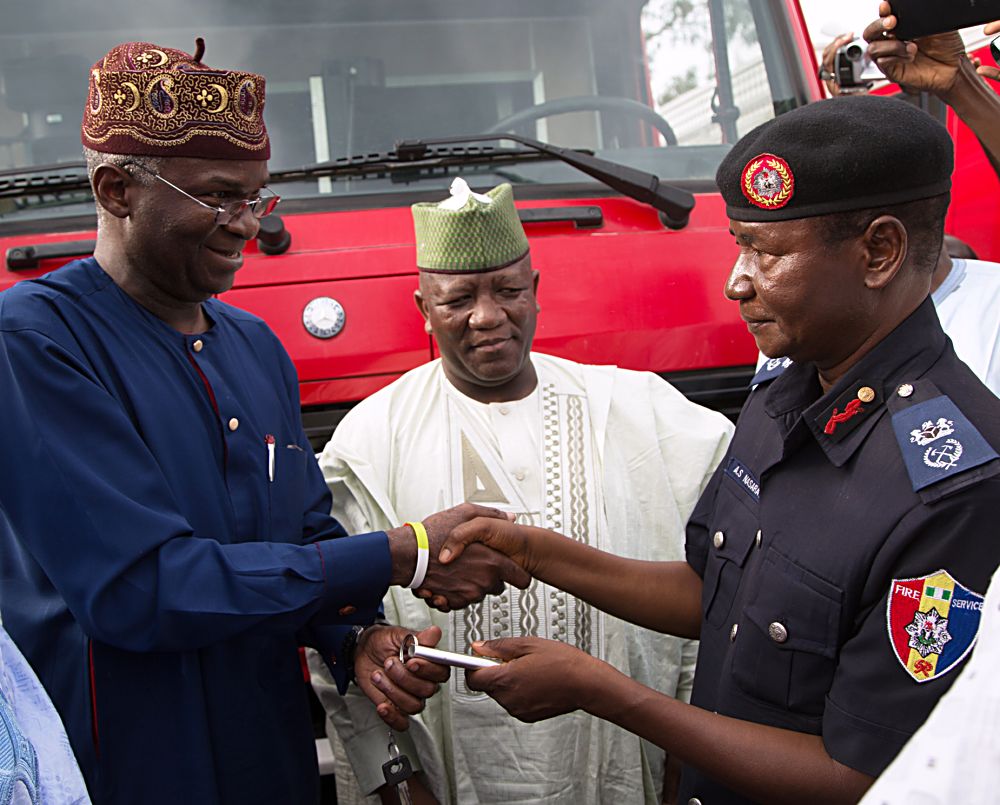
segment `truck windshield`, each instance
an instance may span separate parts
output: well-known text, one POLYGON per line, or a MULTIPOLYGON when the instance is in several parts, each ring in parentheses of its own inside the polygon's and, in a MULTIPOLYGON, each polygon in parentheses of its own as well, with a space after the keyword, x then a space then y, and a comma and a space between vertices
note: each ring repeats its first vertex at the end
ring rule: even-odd
MULTIPOLYGON (((7 5, 0 37, 0 172, 31 171, 34 167, 81 162, 79 128, 90 65, 115 44, 135 39, 193 51, 195 36, 206 38, 206 64, 260 72, 267 77, 266 122, 272 138, 271 170, 280 171, 350 156, 390 151, 399 140, 507 131, 566 147, 588 149, 608 159, 648 171, 674 184, 711 181, 722 155, 739 136, 775 114, 805 102, 806 96, 781 0, 452 0, 288 0, 282 3, 196 2, 156 6, 120 0, 38 0, 7 5)), ((378 194, 384 203, 409 203, 406 193, 436 191, 451 182, 447 172, 426 172, 404 180, 382 176, 322 177, 280 186, 285 199, 317 199, 378 194)), ((594 180, 555 161, 475 166, 471 180, 482 185, 502 179, 525 185, 592 185, 594 180)), ((84 192, 0 198, 0 221, 82 214, 91 202, 84 192)))

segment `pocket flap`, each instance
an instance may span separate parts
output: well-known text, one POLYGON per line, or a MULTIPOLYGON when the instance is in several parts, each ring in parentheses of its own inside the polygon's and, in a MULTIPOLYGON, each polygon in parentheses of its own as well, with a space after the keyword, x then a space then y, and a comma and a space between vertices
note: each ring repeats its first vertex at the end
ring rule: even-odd
POLYGON ((746 608, 745 616, 780 649, 809 652, 832 659, 837 655, 839 625, 843 596, 841 589, 785 557, 769 546, 763 561, 760 578, 768 580, 759 586, 746 608))

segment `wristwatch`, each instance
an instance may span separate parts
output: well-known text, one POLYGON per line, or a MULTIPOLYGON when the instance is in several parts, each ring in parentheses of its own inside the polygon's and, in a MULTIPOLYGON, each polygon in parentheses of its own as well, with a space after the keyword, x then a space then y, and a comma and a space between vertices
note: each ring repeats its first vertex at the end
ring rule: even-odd
POLYGON ((361 637, 365 631, 374 627, 379 626, 388 625, 388 621, 383 617, 380 616, 376 621, 371 624, 363 626, 357 625, 353 626, 345 636, 341 650, 341 655, 348 668, 348 673, 349 681, 356 681, 354 670, 355 653, 361 637))

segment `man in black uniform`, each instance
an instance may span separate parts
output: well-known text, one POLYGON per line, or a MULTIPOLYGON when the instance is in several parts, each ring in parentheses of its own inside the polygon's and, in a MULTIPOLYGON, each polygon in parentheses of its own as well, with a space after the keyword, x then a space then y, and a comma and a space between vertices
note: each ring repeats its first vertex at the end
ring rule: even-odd
POLYGON ((726 157, 717 175, 740 252, 726 288, 764 354, 774 359, 760 371, 727 454, 702 497, 688 526, 686 563, 640 563, 600 553, 540 529, 475 521, 458 529, 444 546, 454 554, 474 538, 506 552, 536 576, 616 615, 655 629, 702 639, 692 706, 663 697, 570 648, 535 639, 493 641, 480 650, 509 662, 470 675, 470 688, 486 690, 515 715, 531 721, 581 707, 653 740, 686 764, 679 801, 697 805, 752 802, 854 802, 887 765, 949 686, 975 641, 985 588, 1000 559, 996 523, 1000 500, 1000 402, 956 356, 927 295, 942 238, 953 160, 950 137, 930 116, 902 102, 878 97, 841 97, 792 111, 748 133, 726 157))
MULTIPOLYGON (((693 702, 706 709, 773 726, 820 735, 831 758, 866 775, 877 776, 929 713, 974 641, 982 597, 1000 552, 994 524, 1000 505, 998 402, 956 355, 942 330, 927 292, 941 241, 952 168, 952 146, 944 129, 904 102, 864 96, 814 105, 745 138, 728 156, 718 175, 741 254, 726 287, 765 356, 791 359, 762 367, 727 456, 688 525, 688 562, 703 577, 701 645, 693 702), (763 180, 771 171, 779 175, 771 186, 763 180)), ((708 803, 744 801, 694 769, 688 772, 683 791, 708 803)))

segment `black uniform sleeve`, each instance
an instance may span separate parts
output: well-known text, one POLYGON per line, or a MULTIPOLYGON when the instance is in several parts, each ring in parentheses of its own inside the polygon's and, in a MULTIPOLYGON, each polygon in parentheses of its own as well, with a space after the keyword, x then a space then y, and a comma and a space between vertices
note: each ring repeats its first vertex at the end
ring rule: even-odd
MULTIPOLYGON (((823 739, 829 754, 840 762, 873 776, 881 773, 926 718, 964 665, 970 633, 979 624, 974 601, 960 608, 953 593, 949 595, 951 645, 941 654, 910 655, 907 648, 909 616, 889 618, 888 605, 897 581, 913 580, 909 586, 920 589, 919 579, 945 571, 961 585, 982 596, 1000 560, 1000 545, 996 524, 1000 498, 1000 479, 994 476, 931 505, 919 505, 902 518, 877 555, 865 585, 861 607, 850 637, 843 643, 823 716, 823 739), (916 676, 907 669, 901 656, 910 656, 911 665, 925 658, 928 663, 916 676)), ((916 595, 910 595, 911 609, 929 611, 928 598, 916 603, 916 595)), ((907 605, 907 597, 896 594, 892 606, 907 605)))

